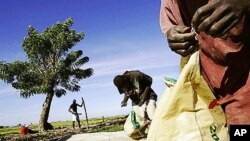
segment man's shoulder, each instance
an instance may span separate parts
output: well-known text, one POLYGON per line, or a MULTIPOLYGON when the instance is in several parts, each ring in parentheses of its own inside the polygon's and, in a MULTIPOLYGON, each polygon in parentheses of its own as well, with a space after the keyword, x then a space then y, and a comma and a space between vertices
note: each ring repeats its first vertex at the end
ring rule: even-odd
POLYGON ((72 107, 76 105, 73 103, 69 106, 72 107))

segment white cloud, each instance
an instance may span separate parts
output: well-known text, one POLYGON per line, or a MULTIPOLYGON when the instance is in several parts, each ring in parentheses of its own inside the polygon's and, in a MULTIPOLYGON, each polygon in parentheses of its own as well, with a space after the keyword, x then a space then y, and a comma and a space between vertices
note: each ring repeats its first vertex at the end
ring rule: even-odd
POLYGON ((154 80, 154 82, 157 86, 159 83, 163 83, 163 78, 167 75, 170 77, 176 78, 179 73, 179 59, 173 55, 160 50, 156 50, 149 48, 142 51, 136 51, 131 53, 125 52, 118 54, 113 54, 108 57, 97 60, 92 60, 83 66, 83 69, 89 67, 94 69, 94 75, 87 79, 82 81, 80 81, 80 85, 87 89, 91 89, 106 88, 104 89, 112 88, 113 86, 112 80, 114 76, 118 74, 122 74, 126 70, 140 70, 150 75, 154 80))
POLYGON ((126 70, 131 70, 135 69, 146 70, 152 69, 165 68, 172 67, 178 65, 179 60, 173 57, 173 59, 168 59, 172 57, 173 56, 167 57, 165 56, 165 52, 151 50, 149 49, 147 50, 142 51, 144 52, 125 53, 117 55, 116 54, 109 57, 105 59, 99 60, 92 60, 86 64, 83 68, 89 67, 94 69, 94 77, 99 77, 114 74, 121 73, 125 71, 126 70))
MULTIPOLYGON (((14 94, 18 93, 18 90, 15 89, 9 86, 6 87, 1 89, 0 92, 0 96, 6 94, 6 95, 9 94, 14 94)), ((0 84, 3 83, 2 81, 0 84)))

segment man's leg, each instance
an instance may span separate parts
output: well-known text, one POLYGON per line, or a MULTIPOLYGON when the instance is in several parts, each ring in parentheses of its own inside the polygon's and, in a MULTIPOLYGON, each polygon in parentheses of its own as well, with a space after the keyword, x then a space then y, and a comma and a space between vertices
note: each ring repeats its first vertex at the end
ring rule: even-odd
POLYGON ((80 121, 79 116, 80 115, 76 115, 76 119, 78 123, 79 129, 81 129, 80 121))
POLYGON ((78 119, 78 124, 80 130, 81 128, 80 121, 78 119))
POLYGON ((146 133, 147 134, 144 129, 145 125, 149 124, 147 123, 149 122, 145 120, 146 103, 145 101, 144 104, 141 106, 133 106, 133 110, 134 110, 137 116, 136 118, 138 118, 137 120, 141 122, 144 121, 144 124, 140 125, 140 128, 135 130, 138 130, 135 132, 138 132, 141 136, 142 138, 146 137, 146 133))
POLYGON ((72 125, 74 130, 75 130, 75 126, 76 116, 75 114, 72 114, 72 125))
POLYGON ((156 101, 151 99, 150 99, 147 105, 147 109, 146 107, 148 117, 151 121, 152 120, 155 112, 156 106, 156 101))
POLYGON ((74 131, 75 129, 75 121, 73 121, 72 124, 74 131))

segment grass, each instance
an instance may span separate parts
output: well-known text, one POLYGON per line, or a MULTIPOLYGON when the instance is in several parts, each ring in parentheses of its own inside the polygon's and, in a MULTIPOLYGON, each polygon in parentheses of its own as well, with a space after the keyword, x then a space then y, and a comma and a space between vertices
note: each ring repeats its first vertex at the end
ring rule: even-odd
POLYGON ((124 129, 123 126, 124 125, 114 125, 116 126, 111 126, 99 128, 97 131, 98 132, 111 132, 122 131, 124 129))
POLYGON ((15 134, 19 134, 19 131, 20 127, 10 127, 8 128, 1 128, 0 131, 0 135, 4 135, 15 134))
MULTIPOLYGON (((16 127, 0 128, 0 136, 3 136, 13 134, 19 134, 20 132, 20 127, 18 126, 14 126, 16 127)), ((119 131, 123 130, 123 126, 121 125, 113 125, 111 126, 110 126, 98 128, 96 132, 112 132, 119 131)), ((53 125, 54 129, 62 127, 71 127, 72 125, 72 121, 59 121, 57 122, 52 122, 51 124, 53 125)), ((103 118, 92 118, 90 119, 89 120, 89 124, 103 123, 103 118)), ((117 119, 123 116, 115 116, 113 117, 108 117, 104 118, 104 121, 110 120, 117 119)), ((36 124, 34 124, 29 126, 29 129, 36 130, 38 130, 38 125, 36 124)), ((81 120, 81 124, 87 124, 86 120, 81 120)))
MULTIPOLYGON (((53 122, 51 123, 54 128, 63 127, 72 126, 72 121, 59 121, 57 122, 53 122)), ((94 124, 103 122, 103 120, 102 118, 92 118, 88 120, 89 124, 94 124)), ((86 124, 87 124, 87 121, 85 120, 80 120, 81 125, 86 124)), ((105 118, 104 120, 107 120, 111 118, 109 117, 110 118, 105 118)))
MULTIPOLYGON (((20 127, 15 126, 15 127, 1 128, 0 131, 0 136, 2 136, 12 134, 19 134, 20 132, 20 127)), ((36 125, 32 125, 28 127, 30 128, 28 129, 32 129, 35 130, 39 127, 36 125)))

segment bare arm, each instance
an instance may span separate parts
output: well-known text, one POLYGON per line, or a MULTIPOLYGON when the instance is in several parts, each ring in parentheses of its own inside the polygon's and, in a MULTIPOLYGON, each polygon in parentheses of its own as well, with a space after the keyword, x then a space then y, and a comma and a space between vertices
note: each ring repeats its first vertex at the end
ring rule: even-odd
POLYGON ((82 107, 84 102, 84 100, 82 96, 82 101, 81 105, 77 104, 77 106, 82 107))
POLYGON ((138 106, 142 106, 149 96, 149 93, 150 87, 146 87, 140 97, 140 101, 138 105, 138 106))
POLYGON ((82 101, 81 105, 77 104, 77 106, 82 107, 83 103, 82 101))
POLYGON ((73 114, 75 114, 75 112, 70 108, 72 107, 69 107, 68 111, 73 114))
POLYGON ((150 87, 146 87, 141 96, 141 100, 145 101, 148 97, 149 95, 149 93, 150 87))
POLYGON ((121 107, 126 107, 127 106, 127 102, 129 98, 129 97, 125 91, 124 96, 124 97, 121 103, 121 107))
POLYGON ((162 0, 160 14, 160 24, 162 31, 167 39, 170 49, 174 52, 181 55, 182 56, 187 56, 195 51, 198 47, 198 45, 195 39, 195 33, 191 31, 191 28, 186 26, 184 26, 182 19, 178 10, 175 10, 179 8, 174 6, 176 6, 172 1, 168 0, 162 0))

